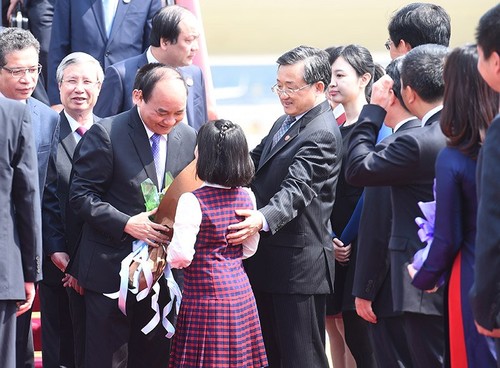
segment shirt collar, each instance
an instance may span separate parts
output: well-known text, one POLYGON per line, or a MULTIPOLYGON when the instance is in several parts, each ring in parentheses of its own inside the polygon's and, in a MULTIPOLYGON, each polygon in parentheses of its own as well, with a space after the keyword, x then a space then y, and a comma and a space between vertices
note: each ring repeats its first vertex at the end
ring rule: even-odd
POLYGON ((444 105, 438 105, 429 111, 423 116, 422 121, 422 127, 425 126, 425 125, 429 118, 438 112, 442 110, 443 106, 444 105))

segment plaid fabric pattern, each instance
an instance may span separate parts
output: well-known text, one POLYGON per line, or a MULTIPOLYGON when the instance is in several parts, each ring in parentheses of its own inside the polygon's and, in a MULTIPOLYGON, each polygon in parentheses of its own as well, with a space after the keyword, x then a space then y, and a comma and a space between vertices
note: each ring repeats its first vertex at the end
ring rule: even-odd
POLYGON ((225 189, 206 186, 193 192, 200 202, 202 213, 202 221, 195 248, 195 254, 191 265, 184 270, 184 285, 183 298, 171 349, 169 368, 188 367, 238 368, 243 367, 263 367, 268 365, 255 300, 246 274, 242 264, 242 245, 231 246, 226 242, 227 226, 242 220, 235 215, 235 209, 252 209, 252 204, 248 193, 241 188, 225 189))

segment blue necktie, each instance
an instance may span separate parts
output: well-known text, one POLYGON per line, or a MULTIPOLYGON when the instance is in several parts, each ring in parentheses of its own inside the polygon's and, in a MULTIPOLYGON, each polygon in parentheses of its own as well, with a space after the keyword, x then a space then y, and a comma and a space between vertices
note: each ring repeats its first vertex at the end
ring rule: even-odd
POLYGON ((289 116, 287 116, 279 129, 275 134, 273 137, 272 144, 271 148, 275 148, 274 147, 277 143, 283 136, 288 130, 290 127, 295 121, 295 117, 289 116))
POLYGON ((161 135, 155 133, 155 134, 152 135, 150 139, 151 143, 151 148, 155 164, 157 178, 159 186, 158 190, 161 190, 163 187, 163 173, 164 169, 161 167, 160 160, 160 143, 161 135))
POLYGON ((109 37, 111 30, 116 11, 118 2, 115 0, 102 0, 103 6, 103 12, 105 27, 106 33, 108 37, 109 37))

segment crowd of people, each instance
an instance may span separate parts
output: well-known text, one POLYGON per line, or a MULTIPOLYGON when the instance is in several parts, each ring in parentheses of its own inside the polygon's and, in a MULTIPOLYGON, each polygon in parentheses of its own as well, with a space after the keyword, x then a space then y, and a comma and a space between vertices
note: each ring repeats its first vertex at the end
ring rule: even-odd
MULTIPOLYGON (((36 292, 40 295, 43 368, 178 367, 329 367, 328 354, 335 368, 450 367, 497 367, 500 350, 499 256, 500 244, 498 175, 500 110, 500 4, 493 7, 478 20, 475 43, 450 50, 451 19, 440 5, 413 2, 394 12, 388 24, 389 37, 385 45, 393 60, 384 68, 376 63, 368 49, 355 43, 323 49, 300 45, 278 57, 276 83, 272 88, 284 110, 256 148, 249 149, 244 132, 237 123, 215 117, 207 98, 202 70, 193 64, 200 34, 200 23, 188 9, 156 0, 132 1, 24 0, 27 9, 50 12, 49 36, 42 21, 30 23, 32 30, 11 27, 0 30, 0 120, 4 130, 0 140, 2 226, 0 230, 0 367, 34 367, 31 307, 36 292), (145 188, 153 185, 156 197, 168 188, 169 178, 183 177, 193 162, 201 187, 178 195, 172 233, 164 224, 154 221, 158 208, 150 209, 145 188), (142 243, 148 249, 166 247, 166 273, 144 291, 128 283, 129 265, 142 243), (330 342, 330 353, 325 352, 326 332, 330 342), (182 299, 175 297, 174 289, 182 292, 182 299)), ((7 4, 9 15, 20 0, 7 4)))

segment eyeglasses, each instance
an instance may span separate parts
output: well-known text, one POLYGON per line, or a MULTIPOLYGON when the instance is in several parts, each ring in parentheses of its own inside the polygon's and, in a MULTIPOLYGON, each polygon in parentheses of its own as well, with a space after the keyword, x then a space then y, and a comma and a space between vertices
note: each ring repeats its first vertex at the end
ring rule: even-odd
POLYGON ((24 77, 28 74, 31 75, 35 75, 40 74, 42 69, 42 65, 38 64, 36 67, 22 68, 14 68, 12 69, 4 66, 0 67, 0 68, 5 70, 11 73, 11 75, 15 78, 19 78, 24 77))
POLYGON ((307 87, 311 85, 309 84, 307 84, 299 88, 294 89, 288 88, 280 89, 276 83, 275 85, 271 87, 271 91, 279 96, 280 96, 283 94, 289 97, 294 94, 307 87))
POLYGON ((73 88, 77 87, 80 83, 83 84, 84 88, 90 88, 99 83, 101 82, 99 81, 93 81, 86 79, 80 80, 82 79, 70 79, 66 80, 62 80, 61 83, 65 84, 70 87, 73 88))
POLYGON ((384 45, 387 50, 390 50, 390 45, 393 44, 393 41, 389 39, 385 42, 385 44, 384 45))

